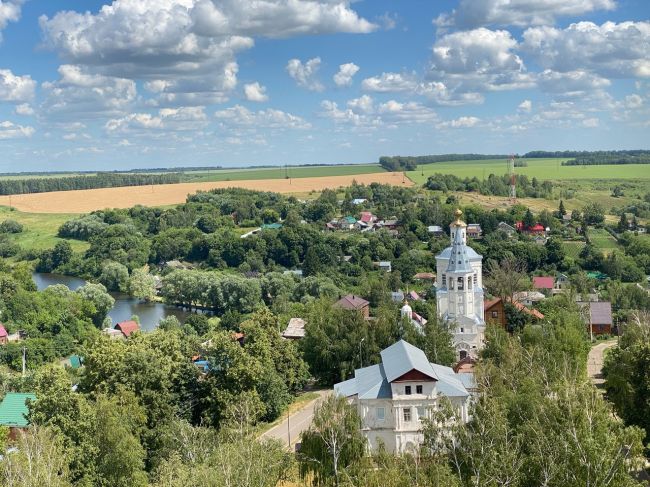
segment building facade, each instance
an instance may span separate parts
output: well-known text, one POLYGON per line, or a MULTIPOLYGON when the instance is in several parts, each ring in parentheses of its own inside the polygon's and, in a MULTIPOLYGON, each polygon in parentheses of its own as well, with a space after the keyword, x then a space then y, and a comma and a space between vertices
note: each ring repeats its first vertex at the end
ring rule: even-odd
POLYGON ((454 338, 454 345, 458 353, 458 358, 462 359, 468 356, 476 357, 484 342, 485 327, 483 303, 484 299, 482 276, 482 257, 467 245, 467 225, 461 220, 462 212, 458 209, 455 214, 457 219, 450 224, 451 245, 436 256, 437 270, 436 288, 437 308, 439 318, 449 326, 454 338))
POLYGON ((431 412, 438 407, 442 397, 447 398, 458 412, 459 421, 467 422, 470 418, 468 414, 471 397, 469 390, 474 388, 474 377, 472 373, 457 374, 453 369, 429 362, 423 351, 403 340, 401 340, 381 352, 381 363, 376 365, 355 370, 354 378, 334 385, 335 393, 347 398, 357 407, 362 423, 362 431, 366 438, 369 450, 376 450, 383 444, 387 451, 400 454, 415 451, 423 440, 423 419, 430 417, 431 412))

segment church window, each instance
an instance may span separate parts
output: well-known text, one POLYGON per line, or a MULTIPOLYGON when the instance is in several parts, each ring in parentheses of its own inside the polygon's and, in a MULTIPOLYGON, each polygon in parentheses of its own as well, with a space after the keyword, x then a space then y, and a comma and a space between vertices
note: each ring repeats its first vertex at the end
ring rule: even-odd
POLYGON ((472 278, 470 277, 467 278, 467 283, 468 289, 472 289, 472 278))
POLYGON ((442 274, 442 286, 443 288, 446 287, 446 274, 442 274))
POLYGON ((405 422, 410 422, 411 420, 411 408, 404 408, 403 413, 403 417, 405 422))
POLYGON ((464 290, 464 281, 463 277, 459 277, 458 280, 458 290, 464 290))
POLYGON ((465 233, 463 230, 462 235, 462 237, 465 238, 465 233))
POLYGON ((423 392, 423 386, 421 385, 416 385, 416 393, 418 394, 422 394, 423 392))
POLYGON ((460 333, 464 333, 464 328, 461 327, 460 329, 460 333))
POLYGON ((478 279, 477 273, 474 273, 473 277, 474 285, 475 285, 479 284, 477 283, 478 279))
POLYGON ((421 421, 426 418, 426 408, 422 406, 418 406, 420 407, 417 407, 418 420, 421 421))
POLYGON ((449 284, 449 288, 450 290, 454 290, 454 280, 452 279, 450 279, 449 284))
POLYGON ((461 352, 460 350, 460 359, 462 360, 466 358, 467 356, 467 351, 462 350, 461 352))
POLYGON ((384 421, 385 419, 385 408, 383 407, 377 407, 376 410, 376 419, 379 421, 384 421))
POLYGON ((412 390, 410 384, 409 386, 405 386, 405 395, 411 395, 412 390))

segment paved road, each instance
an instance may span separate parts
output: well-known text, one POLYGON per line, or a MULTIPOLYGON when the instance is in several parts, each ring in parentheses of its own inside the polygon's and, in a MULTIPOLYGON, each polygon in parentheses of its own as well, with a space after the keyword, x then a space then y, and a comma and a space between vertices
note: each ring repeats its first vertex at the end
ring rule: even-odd
POLYGON ((598 387, 605 383, 602 374, 602 369, 604 361, 604 351, 618 344, 616 340, 611 340, 609 341, 601 342, 593 347, 588 354, 587 371, 588 375, 592 381, 592 383, 598 387))
POLYGON ((266 432, 259 438, 274 438, 278 439, 288 446, 290 442, 292 448, 300 439, 300 434, 310 426, 313 417, 314 407, 325 397, 332 391, 324 390, 326 391, 316 391, 320 397, 304 405, 304 407, 290 415, 288 422, 285 415, 283 421, 266 432))

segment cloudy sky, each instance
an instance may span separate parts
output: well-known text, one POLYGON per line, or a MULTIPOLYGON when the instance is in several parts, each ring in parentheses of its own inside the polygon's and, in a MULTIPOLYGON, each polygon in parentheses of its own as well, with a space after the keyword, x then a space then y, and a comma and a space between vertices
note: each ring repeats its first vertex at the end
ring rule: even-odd
POLYGON ((462 152, 505 153, 533 150, 650 148, 650 2, 646 0, 118 0, 0 0, 0 172, 36 170, 111 169, 171 166, 375 162, 380 155, 462 152))

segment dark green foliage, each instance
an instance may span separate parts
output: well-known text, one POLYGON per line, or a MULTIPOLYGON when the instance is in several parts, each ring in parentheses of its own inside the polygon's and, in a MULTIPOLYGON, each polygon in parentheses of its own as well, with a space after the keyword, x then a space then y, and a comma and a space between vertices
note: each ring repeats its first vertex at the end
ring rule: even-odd
POLYGON ((508 159, 509 155, 462 154, 443 154, 441 155, 407 156, 380 156, 379 161, 380 165, 389 171, 400 171, 404 170, 411 171, 416 169, 419 164, 429 164, 439 162, 473 160, 508 159))
MULTIPOLYGON (((483 180, 476 177, 462 179, 456 176, 449 174, 435 174, 430 176, 425 184, 426 189, 448 192, 446 191, 459 191, 476 192, 487 195, 504 196, 509 196, 510 176, 506 174, 502 176, 490 174, 487 179, 483 180)), ((517 196, 522 197, 547 198, 551 196, 553 188, 553 184, 549 181, 543 181, 541 184, 536 182, 535 177, 531 182, 526 175, 516 175, 517 196)))
POLYGON ((8 219, 0 223, 0 233, 5 233, 14 234, 23 232, 24 228, 22 224, 15 220, 8 219))

